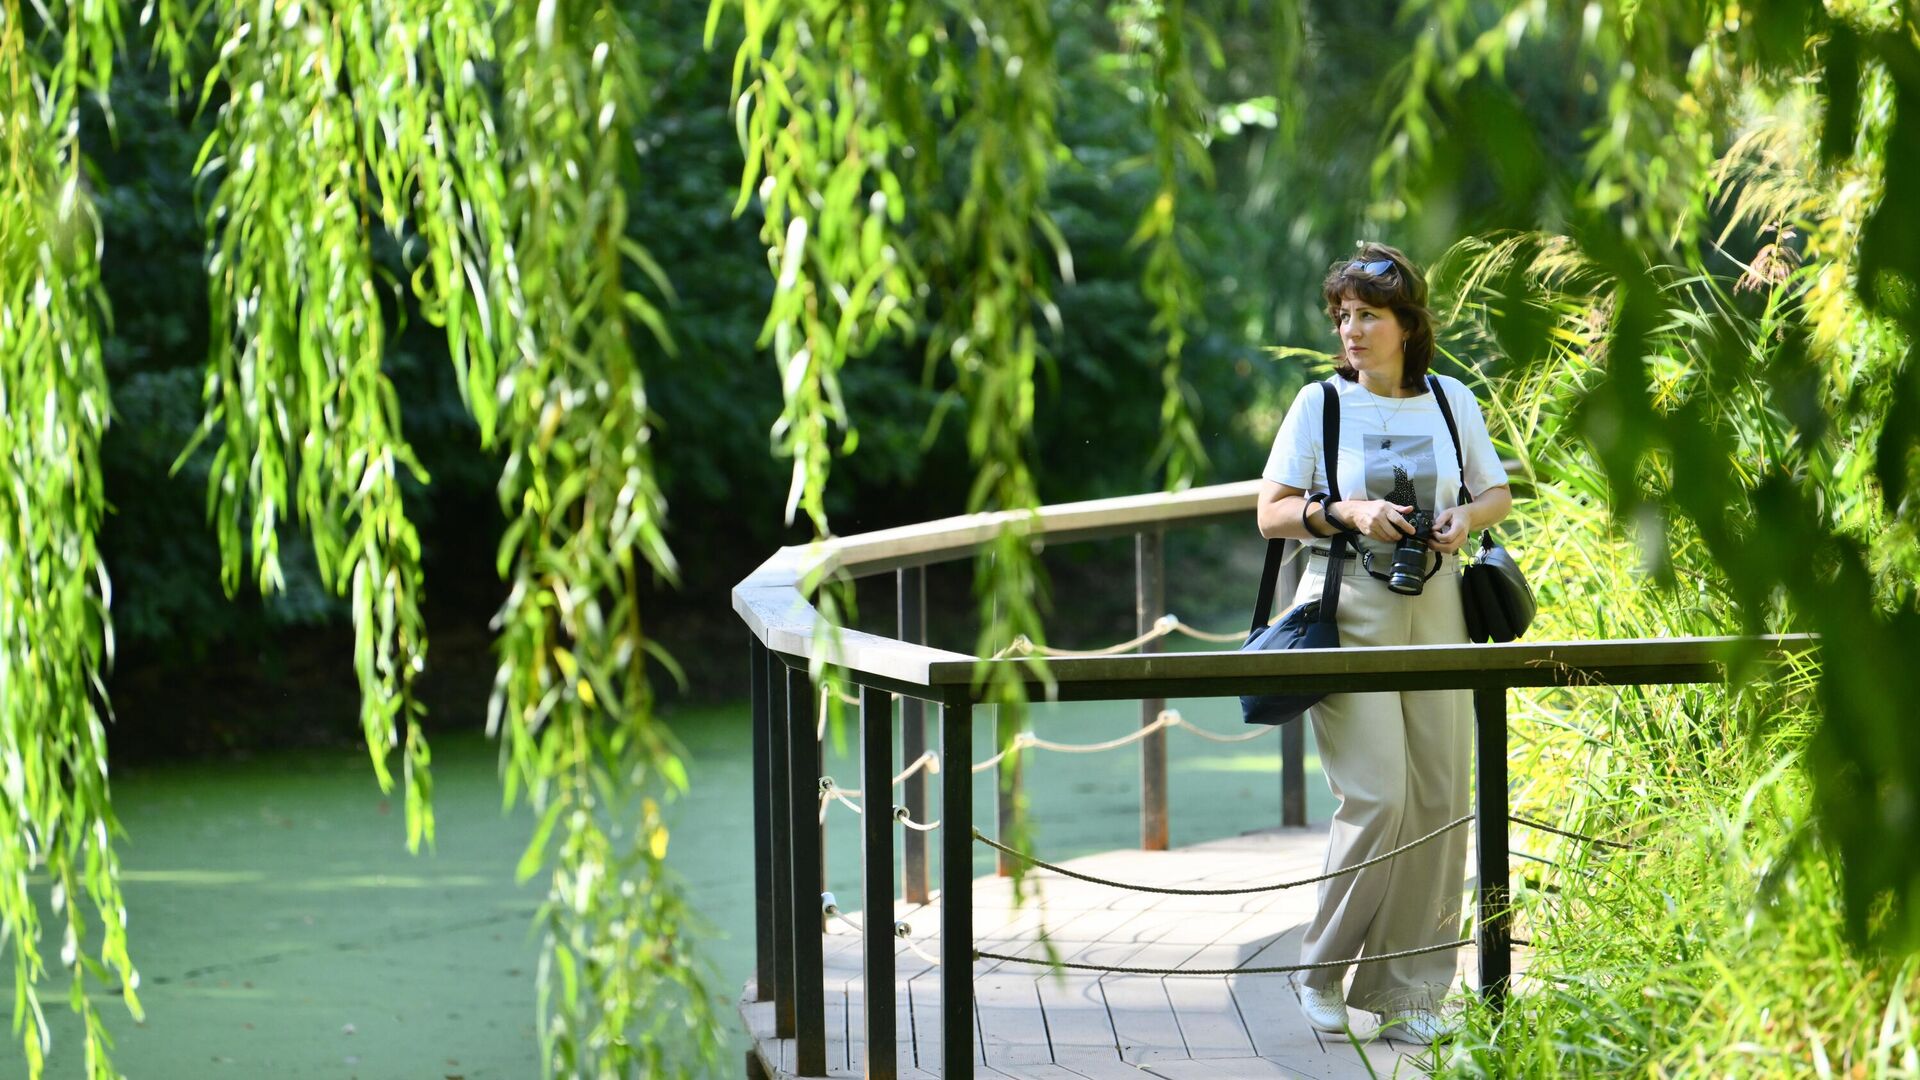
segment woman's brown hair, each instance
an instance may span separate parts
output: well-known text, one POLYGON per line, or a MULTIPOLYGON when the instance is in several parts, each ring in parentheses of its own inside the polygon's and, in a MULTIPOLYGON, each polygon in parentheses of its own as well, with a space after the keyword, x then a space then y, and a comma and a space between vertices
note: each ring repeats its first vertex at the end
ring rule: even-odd
MULTIPOLYGON (((1423 391, 1434 348, 1434 318, 1427 306, 1428 286, 1419 268, 1400 250, 1380 243, 1364 242, 1350 258, 1332 264, 1322 286, 1328 316, 1337 321, 1343 300, 1353 298, 1375 307, 1390 309, 1406 334, 1402 387, 1423 391), (1377 274, 1368 274, 1363 265, 1381 261, 1392 262, 1392 268, 1377 274)), ((1343 379, 1354 381, 1358 375, 1343 356, 1334 369, 1343 379)))

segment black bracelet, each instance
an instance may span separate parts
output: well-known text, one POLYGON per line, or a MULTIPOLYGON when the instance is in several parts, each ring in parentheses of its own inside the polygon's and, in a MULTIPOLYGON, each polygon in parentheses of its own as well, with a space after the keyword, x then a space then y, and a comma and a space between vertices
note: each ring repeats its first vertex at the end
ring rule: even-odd
POLYGON ((1321 533, 1315 530, 1311 523, 1310 512, 1315 503, 1325 503, 1328 497, 1326 493, 1316 493, 1305 498, 1301 513, 1301 521, 1304 531, 1312 538, 1331 538, 1338 533, 1321 533))

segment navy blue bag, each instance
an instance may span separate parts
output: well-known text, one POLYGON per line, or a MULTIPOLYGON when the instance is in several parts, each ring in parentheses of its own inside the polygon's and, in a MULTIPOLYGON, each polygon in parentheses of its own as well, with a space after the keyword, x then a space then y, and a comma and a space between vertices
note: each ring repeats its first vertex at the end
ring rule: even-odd
MULTIPOLYGON (((1337 648, 1341 645, 1336 619, 1349 535, 1343 532, 1332 539, 1321 598, 1297 605, 1276 622, 1268 626, 1286 541, 1277 538, 1269 541, 1250 632, 1240 651, 1337 648)), ((1323 692, 1244 695, 1240 697, 1245 722, 1277 726, 1295 720, 1327 694, 1323 692)), ((1331 378, 1324 383, 1322 444, 1328 483, 1327 504, 1338 500, 1337 460, 1340 423, 1336 388, 1331 378)))

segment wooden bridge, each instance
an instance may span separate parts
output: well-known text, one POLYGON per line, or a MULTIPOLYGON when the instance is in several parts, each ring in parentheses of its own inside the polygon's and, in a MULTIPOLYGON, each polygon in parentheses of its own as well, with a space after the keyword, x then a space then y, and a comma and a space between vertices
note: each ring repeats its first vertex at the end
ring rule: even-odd
MULTIPOLYGON (((1029 529, 1047 544, 1132 534, 1136 539, 1136 599, 1143 630, 1162 616, 1161 534, 1167 526, 1251 520, 1258 482, 1044 508, 1032 516, 986 513, 782 550, 734 589, 734 608, 749 628, 755 759, 756 972, 741 1007, 756 1040, 749 1073, 784 1076, 1226 1077, 1387 1075, 1412 1048, 1363 1026, 1357 1047, 1310 1035, 1293 1009, 1284 974, 1161 975, 1072 969, 1058 980, 1041 967, 979 958, 980 953, 1043 958, 1042 926, 1063 960, 1100 967, 1192 970, 1283 968, 1295 959, 1312 889, 1227 897, 1142 896, 1041 872, 1043 905, 1014 909, 1002 880, 971 880, 975 833, 969 760, 980 665, 1016 665, 1035 699, 1139 701, 1146 728, 1169 696, 1231 696, 1286 688, 1332 692, 1470 688, 1476 707, 1474 941, 1462 943, 1479 993, 1498 1010, 1513 976, 1508 904, 1507 689, 1719 682, 1729 660, 1779 660, 1817 647, 1808 635, 1364 648, 1261 653, 1161 652, 1049 659, 1051 682, 1041 683, 1021 659, 983 659, 925 647, 924 566, 970 556, 1006 529, 1029 529), (817 689, 808 672, 815 657, 834 665, 857 687, 862 790, 876 811, 901 798, 893 813, 864 813, 861 911, 894 911, 892 920, 835 918, 823 910, 819 816, 823 795, 817 689), (826 574, 897 575, 900 617, 898 639, 845 630, 832 641, 814 638, 817 615, 801 586, 826 574), (941 899, 934 904, 924 836, 938 835, 941 899), (939 760, 939 810, 930 814, 927 760, 939 760), (937 743, 928 756, 926 703, 938 706, 937 743)), ((1166 853, 1164 730, 1142 736, 1142 850, 1094 856, 1062 868, 1096 864, 1130 882, 1264 882, 1320 864, 1320 835, 1292 829, 1166 853)), ((1305 800, 1298 723, 1283 742, 1283 823, 1301 825, 1305 800)), ((1006 825, 1020 780, 1019 754, 1000 759, 995 819, 1006 825)))

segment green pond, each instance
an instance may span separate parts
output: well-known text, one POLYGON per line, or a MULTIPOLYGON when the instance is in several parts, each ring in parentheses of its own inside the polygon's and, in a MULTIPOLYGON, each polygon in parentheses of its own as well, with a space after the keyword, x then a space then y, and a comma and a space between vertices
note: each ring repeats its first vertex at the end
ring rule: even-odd
MULTIPOLYGON (((539 1075, 535 1029, 537 941, 528 931, 544 882, 515 883, 513 873, 531 822, 525 809, 502 811, 495 745, 479 736, 443 735, 435 742, 436 851, 415 857, 405 851, 402 806, 379 792, 363 755, 341 750, 272 756, 244 762, 149 767, 115 776, 114 799, 128 836, 119 849, 145 1022, 136 1023, 111 993, 96 993, 116 1043, 115 1065, 131 1078, 527 1078, 539 1075)), ((667 717, 686 745, 693 792, 674 807, 670 860, 714 930, 706 950, 718 986, 731 997, 752 971, 753 928, 750 730, 746 706, 672 710, 667 717)), ((1038 849, 1047 858, 1066 858, 1138 843, 1139 751, 1131 746, 1095 755, 1032 751, 1026 771, 1038 849)), ((1169 733, 1171 835, 1175 845, 1275 826, 1279 815, 1279 742, 1275 735, 1224 746, 1177 729, 1169 733)), ((1113 738, 1139 726, 1137 703, 1038 705, 1032 727, 1045 738, 1078 744, 1113 738)), ((828 888, 850 912, 860 897, 858 817, 836 803, 828 814, 828 888)), ((48 1076, 84 1076, 78 1031, 59 979, 50 986, 45 1006, 55 1029, 48 1076)), ((1174 701, 1185 718, 1220 733, 1243 733, 1234 699, 1174 701)), ((827 770, 848 788, 859 786, 851 733, 829 743, 827 770)), ((1332 805, 1309 744, 1309 810, 1323 821, 1332 805)), ((0 1078, 26 1074, 16 1039, 0 1055, 0 1078)), ((976 813, 991 822, 991 776, 975 777, 976 813)), ((990 754, 991 712, 980 712, 974 760, 990 754)), ((731 1053, 718 1076, 739 1077, 741 1056, 731 1053)), ((990 873, 990 851, 976 851, 975 875, 990 873)), ((42 950, 57 967, 57 939, 47 938, 42 950)))

